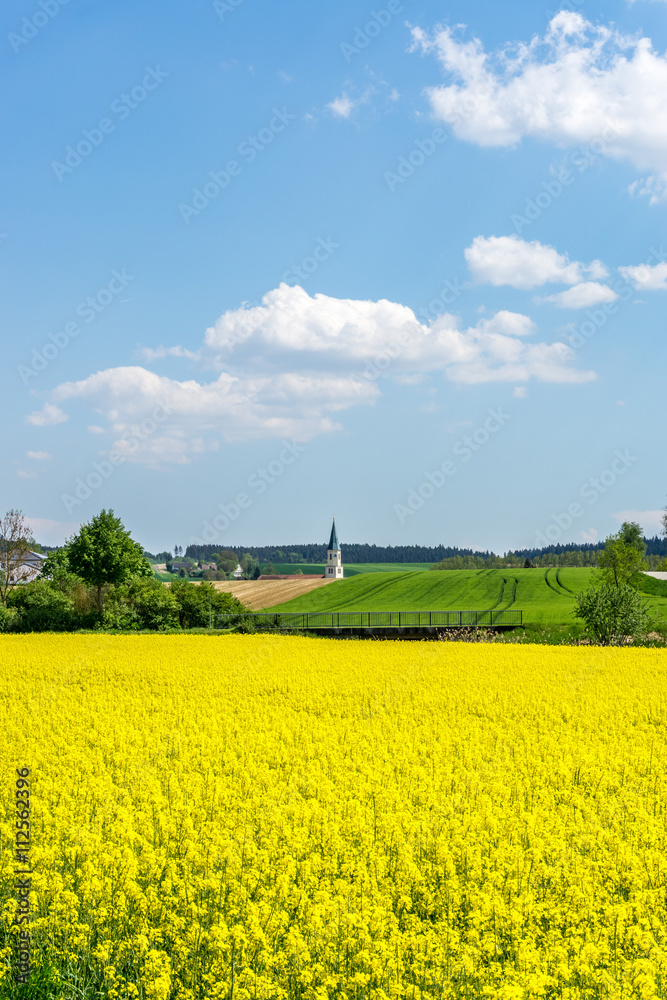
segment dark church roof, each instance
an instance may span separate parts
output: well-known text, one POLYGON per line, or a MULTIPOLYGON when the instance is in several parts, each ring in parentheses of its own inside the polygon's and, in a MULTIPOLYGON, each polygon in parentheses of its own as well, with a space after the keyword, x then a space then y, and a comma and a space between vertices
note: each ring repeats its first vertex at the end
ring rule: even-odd
POLYGON ((332 527, 328 548, 330 550, 336 551, 340 549, 340 546, 338 540, 335 522, 335 518, 334 516, 332 527))

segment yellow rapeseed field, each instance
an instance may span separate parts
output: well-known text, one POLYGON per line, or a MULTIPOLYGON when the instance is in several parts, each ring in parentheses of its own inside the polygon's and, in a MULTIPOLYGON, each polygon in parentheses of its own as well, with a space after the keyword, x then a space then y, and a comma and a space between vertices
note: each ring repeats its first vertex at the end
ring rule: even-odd
POLYGON ((0 639, 2 820, 0 996, 14 997, 10 928, 16 912, 14 837, 16 768, 30 767, 32 911, 33 996, 156 1000, 226 998, 395 998, 667 998, 667 655, 664 651, 443 643, 349 642, 273 636, 50 636, 5 636, 0 639))

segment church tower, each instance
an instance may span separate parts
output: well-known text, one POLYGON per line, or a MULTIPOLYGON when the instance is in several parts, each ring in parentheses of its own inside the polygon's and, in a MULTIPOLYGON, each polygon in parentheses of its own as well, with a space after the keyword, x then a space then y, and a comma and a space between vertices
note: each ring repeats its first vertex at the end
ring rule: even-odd
POLYGON ((343 570, 340 546, 338 540, 334 516, 327 554, 327 562, 325 570, 325 579, 330 580, 343 579, 343 570))

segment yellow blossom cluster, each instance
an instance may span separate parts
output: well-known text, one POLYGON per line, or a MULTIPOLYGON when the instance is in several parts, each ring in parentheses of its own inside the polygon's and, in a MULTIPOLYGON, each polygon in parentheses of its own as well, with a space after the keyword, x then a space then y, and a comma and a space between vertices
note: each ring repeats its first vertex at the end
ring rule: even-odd
POLYGON ((423 1000, 437 998, 649 1000, 667 996, 667 654, 661 650, 422 642, 341 641, 280 636, 177 636, 33 635, 0 639, 0 773, 5 786, 0 797, 0 997, 12 997, 12 923, 16 910, 14 837, 16 768, 30 767, 32 977, 46 987, 34 996, 151 1000, 423 1000))

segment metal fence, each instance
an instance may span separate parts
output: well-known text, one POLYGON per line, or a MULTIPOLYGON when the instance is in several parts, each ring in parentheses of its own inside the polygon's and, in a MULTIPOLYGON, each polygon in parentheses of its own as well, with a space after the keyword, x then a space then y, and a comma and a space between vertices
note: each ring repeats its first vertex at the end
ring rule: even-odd
POLYGON ((225 628, 249 623, 259 629, 295 629, 299 630, 389 627, 403 628, 408 627, 458 627, 511 626, 522 625, 522 610, 502 610, 470 611, 419 611, 397 612, 392 611, 370 612, 324 612, 302 613, 288 612, 267 614, 263 613, 249 613, 216 615, 216 627, 225 628))

